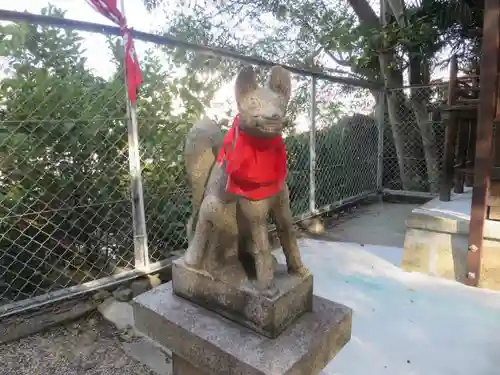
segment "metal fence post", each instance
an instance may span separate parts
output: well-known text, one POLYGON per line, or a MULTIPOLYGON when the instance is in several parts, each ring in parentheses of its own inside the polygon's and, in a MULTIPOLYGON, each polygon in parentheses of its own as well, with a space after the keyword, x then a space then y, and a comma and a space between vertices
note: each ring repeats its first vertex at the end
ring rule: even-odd
MULTIPOLYGON (((149 256, 146 225, 144 199, 142 180, 137 118, 136 105, 131 103, 128 93, 126 67, 125 61, 126 55, 126 48, 125 41, 123 41, 124 55, 125 87, 126 91, 128 130, 128 140, 129 162, 131 185, 131 192, 133 223, 134 249, 135 257, 135 268, 140 269, 146 269, 149 265, 149 256)), ((121 0, 121 10, 124 17, 125 13, 124 0, 121 0)))
POLYGON ((310 169, 309 171, 310 183, 309 208, 311 213, 316 213, 316 180, 315 176, 316 162, 316 114, 317 110, 316 105, 316 88, 317 78, 312 75, 311 90, 310 123, 311 121, 309 150, 310 164, 309 162, 310 169))
POLYGON ((377 188, 379 192, 383 192, 383 164, 384 142, 385 114, 385 96, 387 94, 383 91, 379 91, 378 95, 376 107, 376 117, 378 132, 378 147, 377 170, 377 188))

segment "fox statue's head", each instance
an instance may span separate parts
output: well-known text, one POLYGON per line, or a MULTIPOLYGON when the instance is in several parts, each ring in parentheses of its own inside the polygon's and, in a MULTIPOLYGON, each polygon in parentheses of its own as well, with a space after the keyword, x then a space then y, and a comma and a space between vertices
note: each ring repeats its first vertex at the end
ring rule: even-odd
POLYGON ((280 135, 286 122, 285 114, 291 93, 291 81, 290 72, 280 66, 274 66, 271 70, 267 84, 263 87, 259 87, 257 81, 255 72, 252 67, 247 67, 241 70, 236 78, 235 91, 235 95, 238 108, 240 115, 240 128, 244 131, 256 136, 263 137, 272 137, 280 135))

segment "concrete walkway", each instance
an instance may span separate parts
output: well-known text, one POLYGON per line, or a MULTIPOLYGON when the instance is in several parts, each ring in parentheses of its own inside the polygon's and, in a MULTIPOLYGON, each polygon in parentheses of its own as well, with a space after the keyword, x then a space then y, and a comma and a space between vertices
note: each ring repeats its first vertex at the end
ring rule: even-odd
POLYGON ((413 209, 421 206, 417 204, 399 203, 378 202, 359 206, 356 210, 344 216, 337 220, 327 220, 325 224, 326 233, 321 236, 325 239, 332 241, 353 242, 361 244, 384 245, 384 246, 403 247, 406 229, 406 219, 410 214, 413 209))
POLYGON ((398 268, 401 258, 402 248, 375 246, 361 246, 353 243, 331 242, 306 239, 300 241, 303 258, 314 274, 315 294, 347 305, 354 309, 352 340, 325 369, 323 374, 336 375, 469 375, 498 375, 500 371, 500 293, 466 287, 461 284, 420 274, 406 273, 398 268))

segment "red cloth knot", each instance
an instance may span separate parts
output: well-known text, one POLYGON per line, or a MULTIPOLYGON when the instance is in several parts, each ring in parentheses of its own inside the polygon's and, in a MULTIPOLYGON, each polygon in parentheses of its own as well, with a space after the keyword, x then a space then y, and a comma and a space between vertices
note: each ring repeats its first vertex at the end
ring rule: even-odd
POLYGON ((225 136, 222 147, 217 158, 218 163, 223 167, 225 161, 225 170, 228 175, 226 190, 231 193, 253 200, 261 200, 277 194, 281 189, 287 177, 286 152, 285 145, 281 135, 269 138, 253 136, 241 130, 239 125, 240 121, 239 113, 233 121, 232 127, 225 136))

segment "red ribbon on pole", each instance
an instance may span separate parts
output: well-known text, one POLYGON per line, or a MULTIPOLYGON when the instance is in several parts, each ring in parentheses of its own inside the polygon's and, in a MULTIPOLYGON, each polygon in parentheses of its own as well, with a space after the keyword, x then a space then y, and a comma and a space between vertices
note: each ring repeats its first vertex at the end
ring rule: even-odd
POLYGON ((128 97, 133 105, 137 99, 137 92, 139 87, 142 82, 142 76, 136 51, 134 45, 131 32, 127 26, 125 18, 117 7, 117 0, 87 0, 88 3, 97 11, 120 27, 125 46, 125 59, 126 77, 128 89, 128 97))

